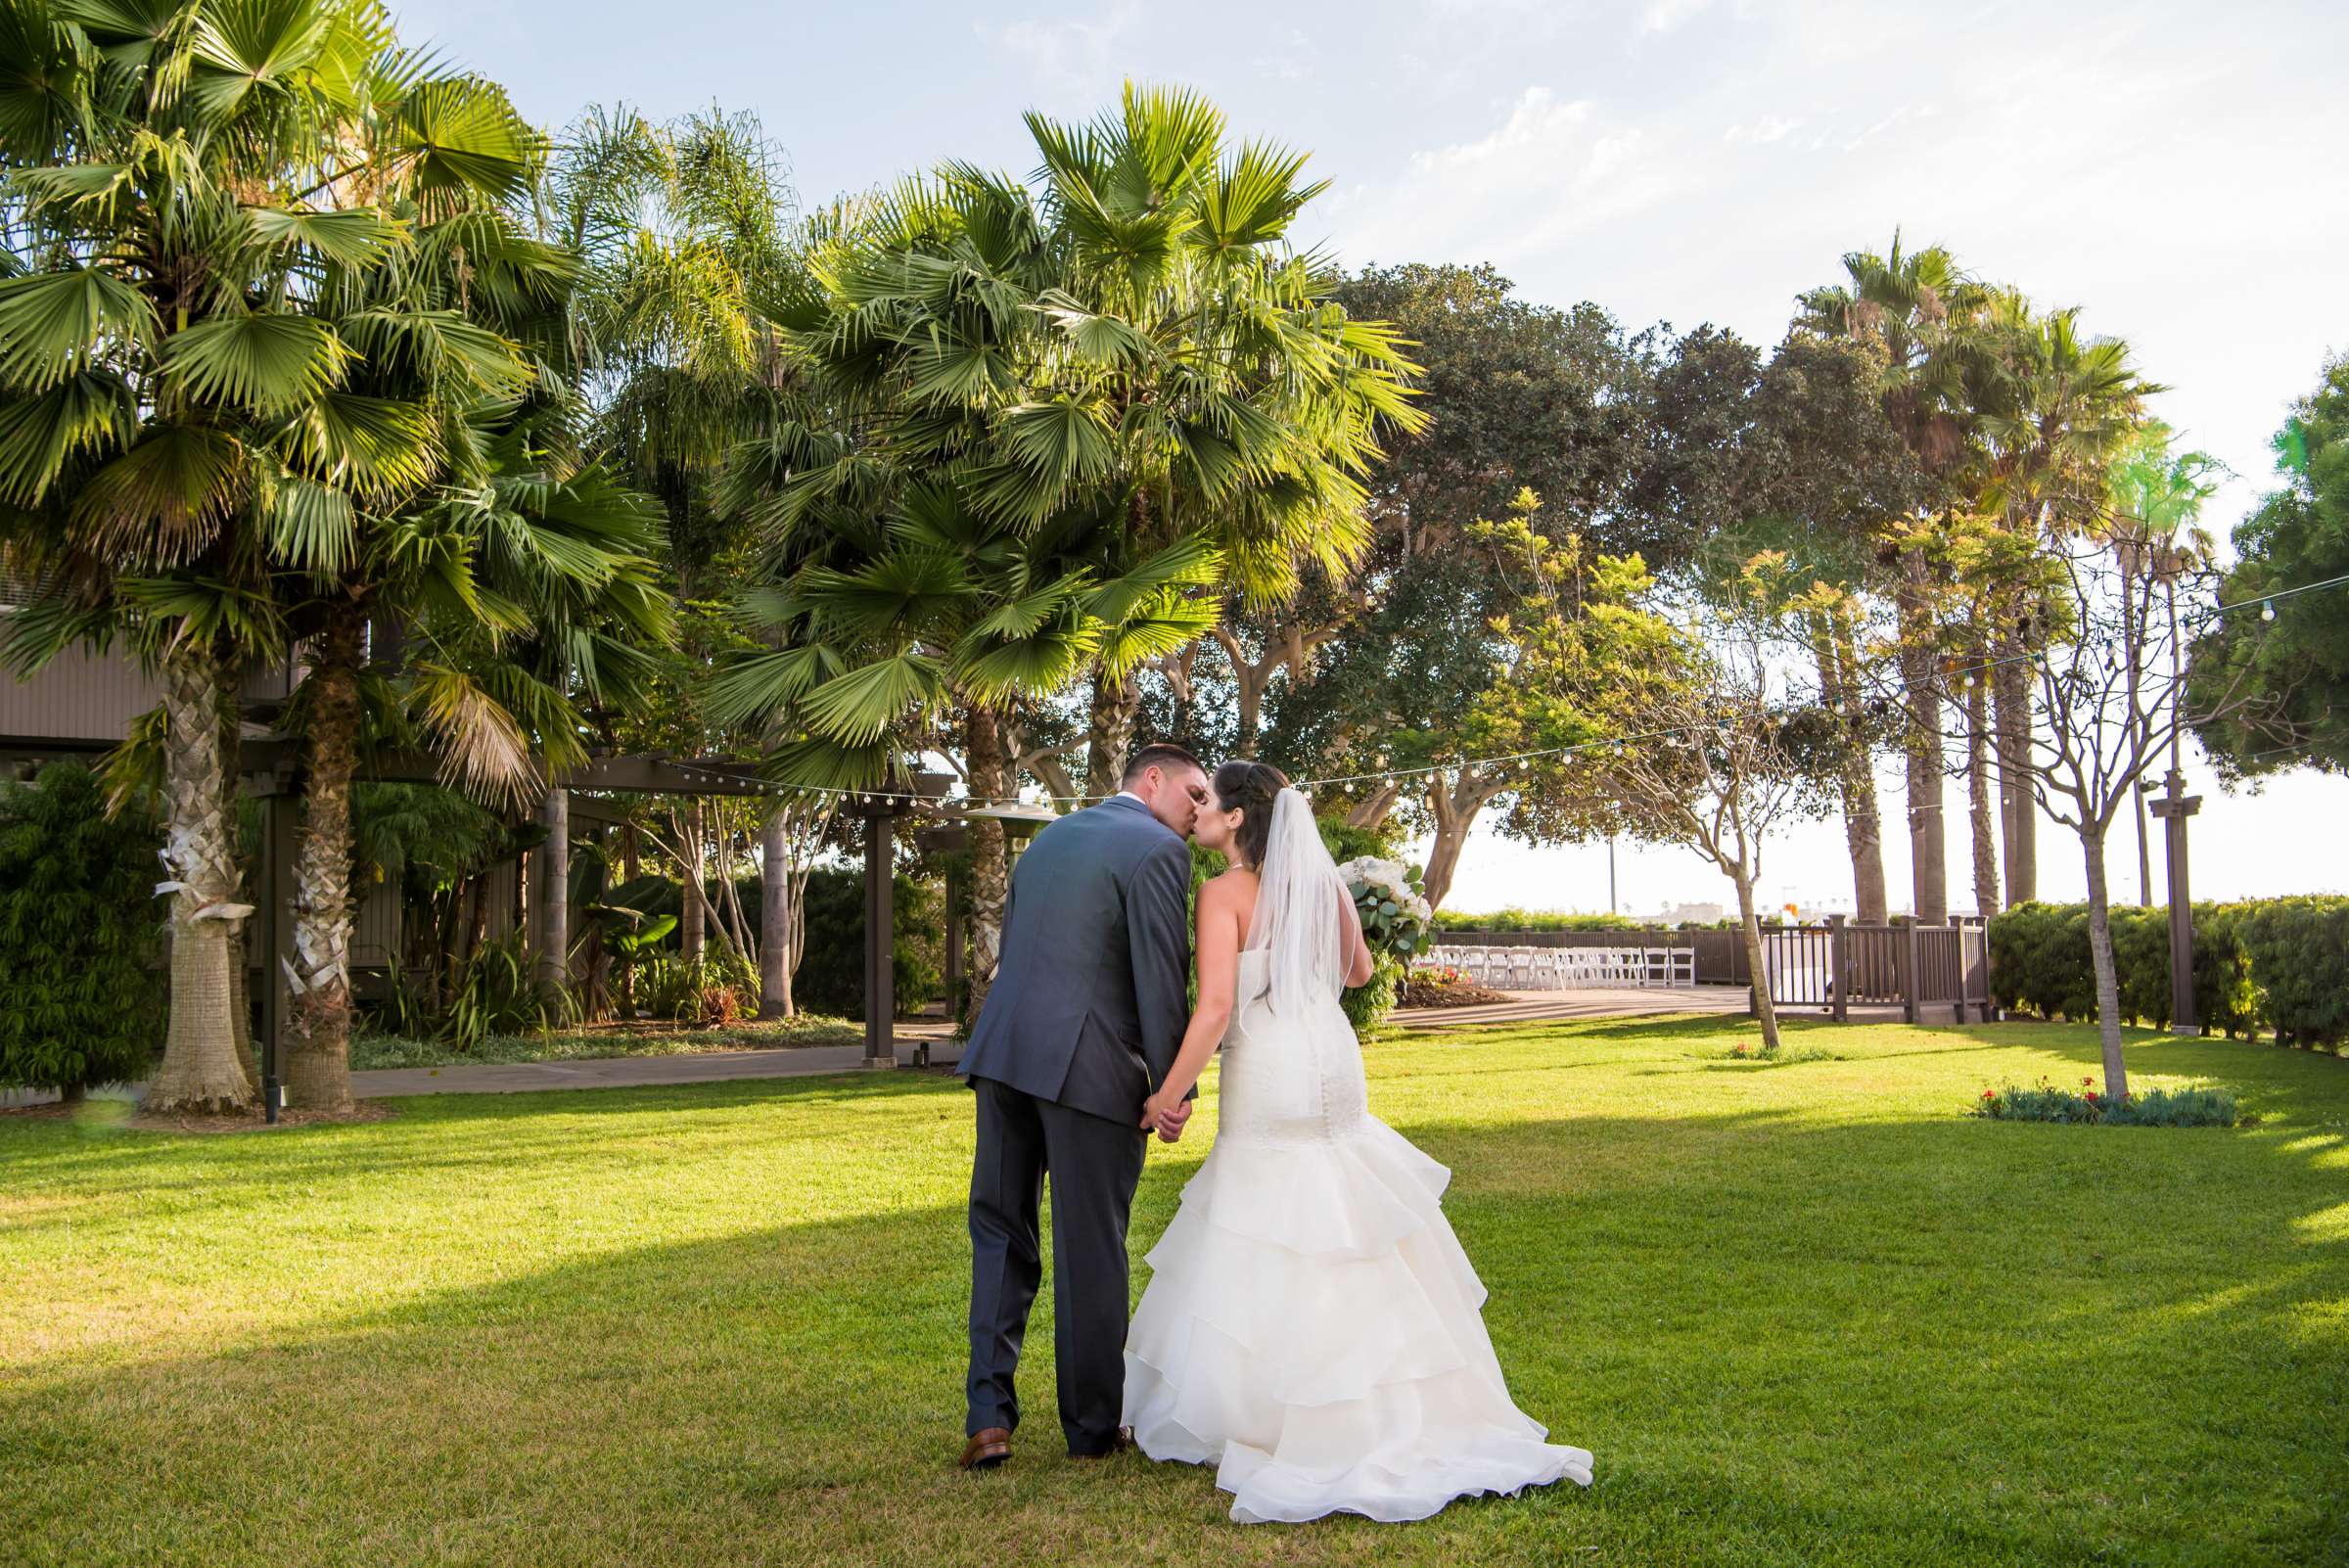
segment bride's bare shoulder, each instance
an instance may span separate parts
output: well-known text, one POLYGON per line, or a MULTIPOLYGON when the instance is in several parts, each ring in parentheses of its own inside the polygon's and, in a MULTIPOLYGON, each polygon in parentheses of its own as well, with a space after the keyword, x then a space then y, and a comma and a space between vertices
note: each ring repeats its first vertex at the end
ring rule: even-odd
POLYGON ((1200 908, 1243 914, 1254 906, 1258 879, 1252 871, 1234 867, 1201 884, 1200 908))

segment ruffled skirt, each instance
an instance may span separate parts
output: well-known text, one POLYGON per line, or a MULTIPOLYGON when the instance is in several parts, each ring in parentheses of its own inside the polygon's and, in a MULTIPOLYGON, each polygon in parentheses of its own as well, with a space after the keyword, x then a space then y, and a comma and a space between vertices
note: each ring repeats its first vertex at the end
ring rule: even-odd
POLYGON ((1234 1495, 1231 1517, 1242 1522, 1301 1521, 1343 1510, 1389 1522, 1428 1517, 1458 1497, 1570 1480, 1590 1484, 1590 1453, 1545 1441, 1548 1432, 1513 1406, 1480 1314, 1486 1293, 1439 1206, 1451 1174, 1382 1123, 1365 1116, 1330 1141, 1269 1144, 1223 1136, 1185 1189, 1178 1214, 1147 1258, 1154 1273, 1128 1332, 1125 1415, 1150 1457, 1218 1465, 1217 1486, 1234 1495))

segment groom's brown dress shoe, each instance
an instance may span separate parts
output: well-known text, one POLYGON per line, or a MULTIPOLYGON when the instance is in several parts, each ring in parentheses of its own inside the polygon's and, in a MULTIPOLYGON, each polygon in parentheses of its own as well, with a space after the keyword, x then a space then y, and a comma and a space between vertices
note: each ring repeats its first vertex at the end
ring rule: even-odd
POLYGON ((981 1430, 969 1438, 959 1460, 960 1467, 966 1470, 993 1468, 1003 1463, 1009 1456, 1011 1434, 1008 1429, 994 1427, 981 1430))

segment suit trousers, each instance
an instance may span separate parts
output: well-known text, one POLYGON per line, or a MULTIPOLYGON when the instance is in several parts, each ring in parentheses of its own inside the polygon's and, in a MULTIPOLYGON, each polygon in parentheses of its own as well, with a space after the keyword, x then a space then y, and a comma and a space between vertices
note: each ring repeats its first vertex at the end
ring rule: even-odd
POLYGON ((1115 1440, 1122 1414, 1129 1274, 1127 1242, 1131 1202, 1144 1161, 1148 1135, 1139 1129, 1037 1098, 990 1079, 971 1078, 977 1107, 977 1138, 968 1209, 973 1257, 966 1436, 993 1426, 1016 1430, 1020 1416, 1015 1375, 1028 1316, 1041 1280, 1039 1204, 1047 1171, 1052 1188, 1057 1394, 1062 1426, 1071 1454, 1105 1453, 1115 1440))

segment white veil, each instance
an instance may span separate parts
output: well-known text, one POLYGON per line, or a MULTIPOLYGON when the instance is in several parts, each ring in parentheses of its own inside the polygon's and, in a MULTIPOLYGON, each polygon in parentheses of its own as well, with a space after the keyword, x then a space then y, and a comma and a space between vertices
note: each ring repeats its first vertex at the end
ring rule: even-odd
POLYGON ((1336 999, 1342 990, 1360 927, 1354 900, 1321 838, 1310 803, 1297 789, 1284 787, 1274 801, 1268 840, 1258 871, 1259 893, 1246 948, 1268 952, 1267 993, 1272 1010, 1294 1021, 1317 1001, 1336 999))

